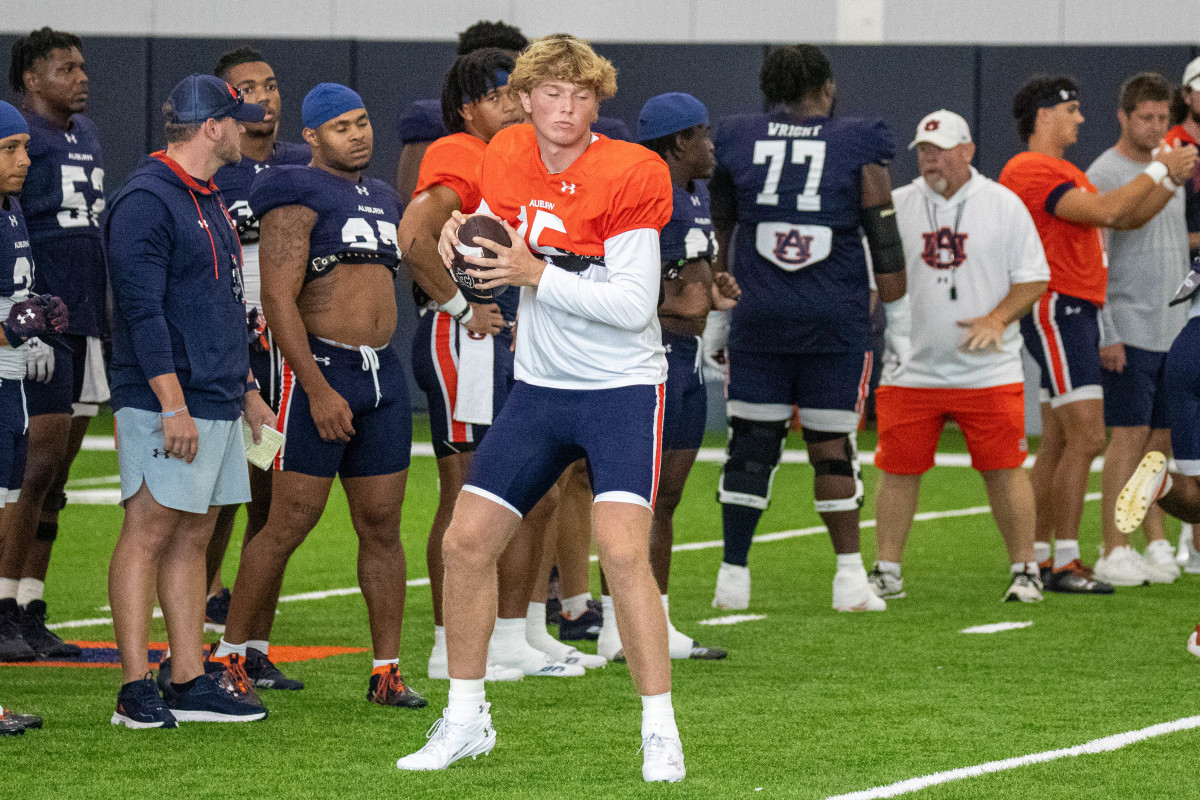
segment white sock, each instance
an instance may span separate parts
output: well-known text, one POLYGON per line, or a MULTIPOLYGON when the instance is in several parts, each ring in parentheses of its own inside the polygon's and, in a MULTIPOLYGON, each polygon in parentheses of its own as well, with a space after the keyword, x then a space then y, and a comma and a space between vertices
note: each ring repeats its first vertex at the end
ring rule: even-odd
POLYGON ((603 616, 603 622, 597 642, 598 653, 611 661, 622 648, 613 599, 610 595, 601 595, 601 601, 603 616))
POLYGON ((562 607, 563 613, 573 619, 577 618, 587 611, 587 602, 593 598, 590 593, 586 592, 562 600, 562 607))
POLYGON ((446 649, 446 634, 444 626, 434 625, 434 650, 439 650, 444 652, 446 649))
POLYGON ((880 571, 891 575, 897 578, 901 578, 901 564, 897 562, 881 560, 876 562, 876 568, 880 571))
POLYGON ((1015 562, 1010 565, 1010 570, 1011 574, 1018 574, 1023 573, 1027 571, 1027 566, 1025 562, 1015 562))
POLYGON ((376 669, 390 665, 398 665, 398 658, 393 659, 373 659, 372 666, 373 671, 376 669))
POLYGON ((845 554, 838 554, 836 557, 837 569, 839 572, 844 570, 853 571, 857 571, 861 570, 865 572, 860 552, 845 554))
POLYGON ((19 582, 16 598, 18 605, 23 607, 27 607, 29 603, 35 600, 42 600, 44 593, 44 582, 34 578, 22 578, 19 582))
POLYGON ((213 658, 220 658, 226 657, 232 654, 236 654, 244 659, 246 654, 247 643, 233 644, 228 642, 222 637, 213 658))
POLYGON ((1056 539, 1054 549, 1054 555, 1053 566, 1055 570, 1060 569, 1075 560, 1079 558, 1080 554, 1079 544, 1077 540, 1065 539, 1056 539))
POLYGON ((485 692, 483 679, 460 679, 450 678, 450 683, 446 717, 454 722, 464 723, 473 721, 484 714, 485 692))
POLYGON ((1045 562, 1051 558, 1052 552, 1052 548, 1050 542, 1035 541, 1034 546, 1034 559, 1039 563, 1045 562))
POLYGON ((1034 561, 1025 562, 1025 572, 1032 575, 1039 575, 1039 569, 1038 562, 1034 561))
POLYGON ((678 731, 675 720, 670 691, 661 694, 641 697, 642 703, 642 735, 646 735, 652 731, 664 736, 678 737, 678 731))
POLYGON ((16 599, 19 586, 19 579, 0 578, 0 600, 9 599, 16 599))
POLYGON ((248 640, 246 644, 247 649, 253 649, 265 656, 269 655, 269 644, 267 640, 248 640))
POLYGON ((556 639, 547 632, 545 623, 546 603, 531 602, 528 606, 527 615, 525 619, 525 637, 527 642, 531 647, 546 653, 556 660, 564 660, 575 648, 556 639))

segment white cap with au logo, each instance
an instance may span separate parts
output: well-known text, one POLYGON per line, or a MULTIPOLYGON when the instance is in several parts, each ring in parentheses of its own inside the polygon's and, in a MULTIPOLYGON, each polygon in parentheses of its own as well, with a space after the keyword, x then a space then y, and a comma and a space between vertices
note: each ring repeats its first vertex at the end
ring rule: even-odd
POLYGON ((973 142, 968 124, 962 116, 948 110, 942 109, 926 115, 917 126, 916 136, 907 148, 911 150, 922 142, 928 142, 942 149, 950 149, 960 144, 973 142))

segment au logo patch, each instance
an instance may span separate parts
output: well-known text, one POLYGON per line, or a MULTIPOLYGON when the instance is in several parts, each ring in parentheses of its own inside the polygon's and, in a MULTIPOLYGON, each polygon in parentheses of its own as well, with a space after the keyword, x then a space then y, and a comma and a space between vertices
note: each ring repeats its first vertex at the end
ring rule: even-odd
POLYGON ((775 233, 776 242, 774 253, 778 260, 788 264, 802 265, 810 259, 812 254, 812 236, 801 235, 799 231, 794 229, 789 231, 775 233))
POLYGON ((942 227, 935 233, 923 233, 924 247, 922 254, 922 260, 930 267, 936 269, 948 269, 960 267, 967 258, 965 251, 965 242, 969 235, 965 233, 957 233, 948 227, 942 227))

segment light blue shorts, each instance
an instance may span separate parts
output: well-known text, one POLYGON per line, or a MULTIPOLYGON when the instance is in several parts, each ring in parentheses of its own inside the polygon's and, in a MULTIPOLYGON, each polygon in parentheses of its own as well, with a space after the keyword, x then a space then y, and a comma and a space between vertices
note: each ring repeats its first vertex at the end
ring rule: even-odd
POLYGON ((154 499, 164 507, 197 514, 206 514, 211 506, 231 505, 249 502, 251 498, 247 464, 239 420, 212 420, 194 419, 199 435, 198 453, 191 464, 166 454, 161 417, 159 413, 127 407, 116 411, 117 450, 121 480, 121 504, 125 503, 145 483, 154 499))

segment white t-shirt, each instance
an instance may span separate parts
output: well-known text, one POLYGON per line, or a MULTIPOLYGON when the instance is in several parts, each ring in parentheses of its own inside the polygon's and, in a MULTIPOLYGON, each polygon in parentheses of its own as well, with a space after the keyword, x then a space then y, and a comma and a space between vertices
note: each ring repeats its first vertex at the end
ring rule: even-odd
POLYGON ((248 308, 254 307, 262 312, 261 289, 261 276, 259 260, 259 242, 242 244, 243 261, 242 274, 245 303, 248 308))
POLYGON ((956 323, 989 313, 1008 293, 1013 284, 1049 280, 1050 272, 1032 217, 1016 194, 972 169, 972 177, 949 200, 931 190, 922 177, 892 193, 906 259, 907 289, 911 305, 911 328, 906 338, 908 356, 902 364, 891 345, 885 355, 881 384, 922 388, 982 388, 1023 382, 1019 323, 1010 323, 1004 335, 1002 349, 970 352, 961 349, 967 331, 956 323))

